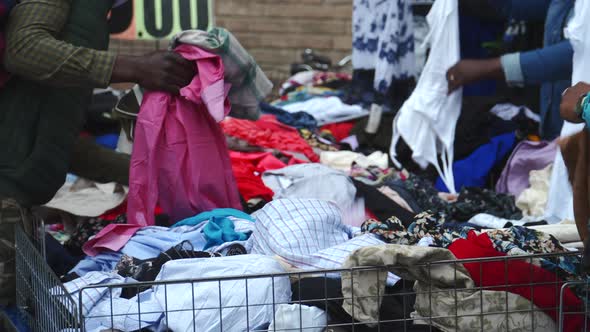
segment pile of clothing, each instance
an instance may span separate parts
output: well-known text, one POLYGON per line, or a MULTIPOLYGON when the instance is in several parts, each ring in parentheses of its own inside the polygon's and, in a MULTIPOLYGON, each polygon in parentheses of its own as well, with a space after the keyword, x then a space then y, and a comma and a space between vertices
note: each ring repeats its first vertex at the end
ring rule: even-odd
MULTIPOLYGON (((580 331, 586 323, 582 311, 588 300, 586 290, 563 285, 587 280, 575 249, 583 247, 574 222, 567 220, 546 220, 545 213, 557 143, 541 141, 534 131, 539 120, 529 109, 508 104, 475 103, 465 98, 457 107, 457 125, 453 133, 449 168, 445 172, 419 164, 403 134, 396 147, 391 145, 403 105, 383 107, 383 112, 369 112, 362 104, 349 104, 356 76, 335 72, 306 71, 294 75, 281 86, 277 100, 264 102, 272 87, 254 60, 228 31, 219 28, 209 32, 186 31, 173 38, 172 49, 195 62, 199 75, 177 96, 133 89, 137 118, 118 143, 133 144, 129 185, 95 183, 72 176, 46 208, 48 263, 64 283, 64 289, 82 306, 71 313, 64 297, 64 313, 78 317, 88 331, 234 331, 304 329, 318 332, 333 324, 345 331, 409 330, 414 331, 505 330, 557 330, 561 309, 565 312, 564 331, 580 331), (483 259, 461 263, 457 259, 483 259)), ((395 83, 377 77, 374 88, 381 91, 395 83)), ((400 15, 408 9, 388 4, 385 12, 400 15)), ((390 24, 409 25, 404 15, 390 24)), ((355 59, 369 66, 369 54, 355 59)), ((399 61, 413 62, 401 51, 399 61)), ((394 73, 400 79, 412 73, 394 73)), ((357 39, 358 48, 369 42, 357 39)))

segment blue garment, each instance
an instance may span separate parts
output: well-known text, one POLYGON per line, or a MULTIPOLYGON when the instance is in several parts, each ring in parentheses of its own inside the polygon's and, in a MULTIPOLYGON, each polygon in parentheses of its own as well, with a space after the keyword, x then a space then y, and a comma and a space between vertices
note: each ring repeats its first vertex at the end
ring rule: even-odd
POLYGON ((223 208, 221 209, 217 209, 210 211, 201 213, 194 217, 191 217, 184 220, 178 222, 170 227, 189 226, 194 226, 199 224, 204 221, 210 220, 214 217, 218 218, 222 218, 233 217, 250 221, 254 222, 255 220, 249 215, 241 211, 235 209, 227 208, 223 208))
MULTIPOLYGON (((203 230, 207 224, 209 219, 206 220, 194 226, 186 226, 171 228, 152 226, 143 228, 137 232, 121 250, 120 252, 105 252, 93 257, 87 257, 78 263, 75 268, 70 271, 82 276, 91 271, 101 271, 105 272, 112 271, 120 260, 123 254, 142 260, 154 258, 163 252, 171 248, 184 241, 189 241, 195 250, 203 251, 207 243, 203 230)), ((248 233, 253 231, 255 226, 251 219, 233 219, 236 232, 248 233)), ((234 242, 228 242, 220 246, 207 248, 211 252, 219 252, 234 242)))
MULTIPOLYGON (((489 173, 496 164, 504 159, 512 150, 516 142, 516 138, 514 133, 508 133, 499 136, 493 137, 489 143, 482 146, 476 150, 464 160, 456 161, 453 165, 453 170, 455 177, 455 182, 456 188, 471 187, 484 187, 486 183, 486 179, 489 173)), ((439 176, 436 183, 436 187, 439 191, 448 192, 447 188, 439 176)))
MULTIPOLYGON (((147 327, 157 327, 163 315, 163 310, 161 306, 155 299, 151 289, 131 299, 125 299, 121 297, 122 288, 118 287, 108 288, 91 286, 120 284, 135 282, 131 279, 125 279, 113 272, 91 272, 82 277, 64 284, 66 290, 76 302, 81 301, 84 318, 85 331, 94 332, 103 331, 110 328, 126 331, 136 330, 147 327)), ((73 315, 78 316, 77 307, 66 306, 67 309, 74 309, 73 315)), ((163 331, 163 329, 156 329, 156 331, 163 331)))
POLYGON ((525 52, 505 55, 501 58, 507 82, 512 85, 519 86, 526 84, 541 84, 541 96, 540 105, 541 123, 540 132, 543 139, 551 140, 559 136, 563 122, 559 113, 562 92, 571 85, 573 49, 569 41, 564 38, 563 30, 573 12, 574 0, 495 0, 490 2, 496 6, 508 18, 520 20, 540 21, 545 20, 544 48, 525 52))
POLYGON ((100 145, 106 148, 110 149, 115 150, 117 147, 119 136, 118 134, 107 134, 105 135, 99 136, 95 138, 95 142, 100 145))
POLYGON ((235 227, 233 221, 227 218, 223 217, 212 217, 203 230, 204 235, 207 242, 204 249, 208 249, 214 246, 217 246, 227 242, 240 241, 244 241, 248 239, 251 233, 244 233, 235 231, 235 227))
POLYGON ((313 131, 318 127, 317 120, 310 114, 302 111, 298 112, 290 113, 280 108, 271 105, 267 103, 261 102, 260 104, 260 108, 263 113, 268 114, 275 115, 278 121, 282 123, 298 129, 308 129, 313 131))
MULTIPOLYGON (((481 45, 487 42, 491 42, 496 40, 498 35, 502 33, 504 25, 501 23, 482 20, 476 17, 460 15, 459 19, 461 54, 461 58, 478 59, 490 58, 490 52, 481 45)), ((463 86, 463 96, 490 96, 496 93, 496 80, 485 80, 463 86)))
MULTIPOLYGON (((167 308, 166 320, 168 328, 172 331, 228 332, 263 331, 262 327, 272 322, 275 310, 273 303, 288 303, 291 299, 291 285, 288 276, 283 275, 274 277, 224 280, 217 282, 199 282, 179 284, 157 285, 153 287, 154 296, 162 308, 167 308)), ((279 274, 287 272, 273 257, 257 255, 241 255, 228 257, 187 259, 170 261, 163 265, 156 282, 171 280, 192 280, 200 278, 213 280, 222 277, 228 277, 279 274)))

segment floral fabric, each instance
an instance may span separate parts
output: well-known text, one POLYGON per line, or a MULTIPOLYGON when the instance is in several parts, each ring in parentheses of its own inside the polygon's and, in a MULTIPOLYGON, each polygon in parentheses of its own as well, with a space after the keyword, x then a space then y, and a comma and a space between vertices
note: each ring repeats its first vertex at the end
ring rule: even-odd
POLYGON ((393 169, 394 168, 382 169, 377 166, 371 165, 367 167, 363 167, 355 162, 354 161, 351 167, 350 176, 354 178, 359 181, 371 186, 377 186, 382 184, 388 181, 392 181, 401 179, 404 175, 403 171, 399 172, 393 169))
POLYGON ((65 247, 74 252, 79 252, 83 246, 90 238, 98 233, 108 225, 111 224, 127 224, 127 220, 126 215, 120 215, 114 220, 106 220, 99 217, 97 218, 89 218, 78 223, 69 240, 64 243, 65 247))
POLYGON ((522 219, 522 213, 516 206, 514 196, 494 192, 490 190, 472 187, 466 187, 462 188, 456 201, 450 203, 441 198, 437 189, 427 180, 417 176, 411 176, 404 184, 407 190, 410 191, 424 211, 429 210, 440 214, 445 217, 448 221, 458 221, 462 222, 467 221, 477 214, 484 213, 511 220, 518 220, 522 219))
MULTIPOLYGON (((479 230, 473 225, 456 223, 446 223, 444 217, 426 212, 417 215, 414 222, 406 228, 398 218, 392 217, 384 222, 371 219, 365 221, 361 227, 362 234, 371 233, 378 235, 387 243, 403 245, 416 245, 422 238, 432 237, 434 247, 448 248, 456 239, 467 239, 469 232, 479 230)), ((496 250, 509 255, 520 255, 562 253, 569 252, 553 235, 520 226, 514 226, 507 229, 501 229, 485 231, 490 238, 496 250)), ((577 256, 565 255, 564 256, 548 257, 535 261, 542 267, 553 272, 562 279, 571 281, 583 279, 580 270, 581 259, 577 256)), ((580 289, 577 294, 582 294, 580 289)))
POLYGON ((355 0, 353 10, 353 48, 352 61, 354 69, 375 69, 374 89, 382 93, 386 93, 393 80, 402 80, 415 75, 414 41, 413 30, 413 18, 409 1, 399 0, 386 1, 378 0, 355 0))

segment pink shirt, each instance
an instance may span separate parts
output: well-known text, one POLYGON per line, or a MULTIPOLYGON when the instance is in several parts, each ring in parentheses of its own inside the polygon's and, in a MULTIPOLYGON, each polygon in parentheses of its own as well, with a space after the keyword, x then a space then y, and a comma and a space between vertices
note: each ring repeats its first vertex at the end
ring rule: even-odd
POLYGON ((135 130, 135 136, 130 173, 130 184, 128 200, 128 225, 110 225, 84 246, 84 251, 89 255, 95 255, 101 250, 108 249, 116 251, 122 248, 138 228, 155 224, 154 209, 158 203, 174 222, 217 208, 229 208, 242 209, 235 179, 232 170, 224 135, 218 123, 230 112, 230 104, 228 99, 229 85, 224 83, 224 67, 220 57, 189 45, 181 45, 175 51, 187 59, 195 61, 198 73, 190 84, 181 90, 180 97, 161 92, 149 92, 144 95, 135 130))

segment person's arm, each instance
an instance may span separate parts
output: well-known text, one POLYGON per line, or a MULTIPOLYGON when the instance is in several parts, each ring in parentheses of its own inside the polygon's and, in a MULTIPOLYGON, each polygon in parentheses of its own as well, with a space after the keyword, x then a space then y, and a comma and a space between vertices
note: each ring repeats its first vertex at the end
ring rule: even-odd
POLYGON ((449 94, 462 86, 486 79, 496 79, 500 80, 504 79, 504 73, 501 62, 499 58, 491 58, 493 59, 473 60, 461 60, 447 71, 448 90, 449 94))
POLYGON ((563 119, 570 122, 575 123, 581 123, 586 122, 583 115, 584 109, 583 101, 585 96, 590 92, 590 85, 584 82, 580 82, 564 91, 560 108, 560 114, 563 119))
POLYGON ((70 10, 70 0, 23 0, 11 11, 6 31, 7 45, 4 57, 4 66, 9 72, 26 79, 57 87, 75 86, 80 87, 107 87, 110 83, 135 82, 147 89, 178 93, 181 88, 189 84, 195 74, 195 66, 177 54, 170 52, 156 52, 143 56, 126 56, 72 45, 57 39, 67 20, 70 10))
POLYGON ((508 54, 501 57, 502 66, 506 80, 510 86, 521 86, 561 80, 567 80, 571 79, 573 62, 573 49, 569 41, 566 40, 559 43, 543 48, 525 52, 519 53, 508 54))
POLYGON ((56 39, 66 23, 70 12, 70 0, 23 0, 12 9, 6 28, 7 43, 4 59, 5 68, 10 72, 27 79, 38 81, 49 85, 64 86, 106 87, 109 83, 116 56, 112 53, 75 46, 56 39))
POLYGON ((545 21, 548 9, 552 0, 488 0, 493 7, 497 9, 500 14, 507 19, 523 20, 528 21, 545 21))
POLYGON ((511 86, 521 87, 525 85, 540 84, 553 81, 571 79, 572 72, 573 50, 568 40, 540 49, 519 53, 508 54, 498 58, 479 60, 462 60, 448 70, 447 75, 449 93, 467 84, 487 79, 494 79, 505 80, 511 86))

